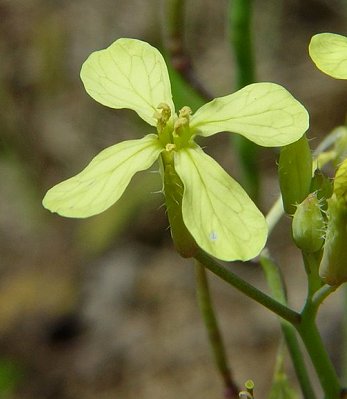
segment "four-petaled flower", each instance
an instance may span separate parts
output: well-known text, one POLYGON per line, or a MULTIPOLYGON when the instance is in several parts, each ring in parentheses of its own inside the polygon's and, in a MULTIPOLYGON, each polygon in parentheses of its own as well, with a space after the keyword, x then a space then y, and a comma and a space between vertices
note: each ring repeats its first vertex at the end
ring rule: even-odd
POLYGON ((233 179, 193 141, 196 135, 209 136, 222 131, 238 133, 262 146, 283 146, 298 140, 308 128, 308 114, 304 107, 283 87, 272 83, 258 83, 249 85, 233 94, 217 98, 203 106, 193 114, 189 107, 184 107, 176 114, 173 102, 168 72, 163 58, 157 49, 142 41, 122 38, 118 40, 106 49, 92 53, 82 66, 81 77, 87 92, 98 102, 112 108, 128 108, 133 110, 145 121, 154 128, 152 132, 141 139, 125 141, 107 148, 97 155, 82 172, 50 189, 43 200, 43 204, 46 208, 63 216, 83 218, 101 213, 115 203, 123 193, 135 173, 149 168, 159 158, 171 229, 179 228, 175 235, 180 236, 179 227, 175 226, 181 221, 194 243, 208 253, 222 260, 246 260, 255 257, 265 245, 267 234, 267 225, 264 217, 239 184, 233 179))

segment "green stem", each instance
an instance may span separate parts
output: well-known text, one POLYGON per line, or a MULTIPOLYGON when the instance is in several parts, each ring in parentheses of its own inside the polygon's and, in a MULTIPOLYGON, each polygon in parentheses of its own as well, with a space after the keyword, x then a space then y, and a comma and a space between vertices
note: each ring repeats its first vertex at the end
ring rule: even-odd
POLYGON ((343 337, 342 356, 342 381, 344 385, 347 385, 347 285, 343 285, 343 302, 342 306, 343 310, 343 337))
POLYGON ((229 13, 230 40, 235 57, 236 71, 236 87, 239 89, 255 81, 255 70, 253 53, 251 21, 252 13, 252 0, 229 0, 229 13))
MULTIPOLYGON (((293 326, 284 320, 281 320, 281 329, 289 351, 297 377, 304 397, 304 399, 315 399, 315 394, 313 389, 311 383, 297 337, 296 332, 293 326)), ((263 268, 265 276, 273 296, 278 301, 285 305, 287 301, 286 300, 285 290, 278 266, 273 262, 266 250, 263 251, 260 257, 260 262, 263 268)))
POLYGON ((339 287, 337 286, 331 286, 327 284, 325 284, 314 293, 312 297, 312 306, 314 306, 318 311, 318 308, 325 299, 339 287))
POLYGON ((342 390, 334 367, 323 343, 312 314, 308 306, 302 314, 302 322, 297 326, 297 330, 300 335, 311 360, 325 394, 325 399, 340 399, 342 390))
POLYGON ((213 351, 216 364, 223 380, 226 389, 226 393, 225 397, 232 399, 237 398, 239 390, 232 378, 229 366, 228 365, 226 353, 223 341, 215 314, 210 294, 209 286, 205 268, 200 262, 196 261, 195 269, 197 288, 197 297, 199 306, 207 331, 210 343, 213 351))
POLYGON ((272 231, 283 215, 284 213, 283 203, 282 200, 282 196, 280 195, 273 205, 270 210, 266 216, 266 220, 268 225, 268 231, 269 235, 270 235, 272 231))
POLYGON ((192 87, 199 96, 205 100, 210 100, 214 97, 211 94, 197 77, 193 69, 190 55, 186 51, 184 42, 185 32, 185 8, 186 4, 185 0, 165 0, 163 3, 163 21, 162 25, 163 29, 164 44, 170 58, 173 69, 192 87))
POLYGON ((195 256, 196 261, 197 260, 212 272, 231 285, 249 297, 253 299, 292 324, 296 325, 300 323, 300 316, 298 313, 277 301, 250 284, 220 264, 213 258, 201 250, 199 250, 195 256))
POLYGON ((315 292, 322 287, 322 281, 319 275, 319 268, 321 256, 321 251, 312 253, 307 253, 309 252, 302 251, 302 255, 308 280, 308 298, 312 298, 315 292))
POLYGON ((325 395, 325 399, 336 399, 341 398, 342 391, 336 371, 326 350, 315 321, 319 306, 322 302, 335 288, 322 284, 318 273, 318 269, 321 256, 319 253, 312 253, 310 254, 303 252, 303 257, 308 278, 308 291, 305 305, 301 313, 301 322, 295 326, 300 335, 314 367, 325 395))
MULTIPOLYGON (((251 21, 252 13, 252 0, 230 0, 228 10, 230 41, 235 61, 236 85, 236 89, 240 89, 245 86, 255 81, 255 67, 253 54, 251 21)), ((256 200, 259 194, 259 176, 257 164, 257 158, 258 148, 254 143, 241 136, 236 135, 232 138, 241 167, 241 178, 244 187, 252 199, 256 200)))

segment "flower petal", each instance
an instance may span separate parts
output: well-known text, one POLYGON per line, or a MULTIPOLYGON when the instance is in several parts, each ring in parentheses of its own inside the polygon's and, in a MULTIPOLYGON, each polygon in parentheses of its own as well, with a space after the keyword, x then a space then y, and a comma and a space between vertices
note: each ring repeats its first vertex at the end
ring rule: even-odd
POLYGON ((156 135, 148 135, 142 139, 125 141, 105 149, 96 156, 84 170, 75 176, 67 180, 60 183, 49 190, 43 200, 44 207, 63 216, 79 218, 84 218, 101 213, 112 205, 118 200, 125 190, 131 179, 136 172, 149 168, 158 157, 160 153, 163 149, 160 144, 156 135))
POLYGON ((160 103, 166 103, 174 113, 169 76, 165 62, 159 51, 145 42, 139 40, 122 38, 116 41, 105 49, 92 53, 84 63, 81 70, 81 78, 89 95, 97 101, 106 106, 113 108, 128 108, 134 110, 144 120, 152 126, 156 126, 157 120, 153 117, 156 109, 160 103))
POLYGON ((201 107, 191 118, 191 128, 196 130, 196 134, 204 136, 209 136, 222 131, 228 131, 238 133, 244 136, 257 144, 264 146, 281 146, 289 144, 299 139, 308 128, 309 118, 307 111, 288 91, 278 84, 262 82, 249 85, 238 91, 228 96, 217 98, 201 107))
POLYGON ((334 78, 339 79, 347 79, 347 38, 341 35, 329 33, 322 33, 313 36, 309 45, 309 53, 312 60, 320 70, 334 78))
POLYGON ((198 244, 203 250, 219 259, 228 261, 235 260, 247 260, 257 256, 264 246, 267 238, 267 225, 264 217, 240 185, 225 172, 218 163, 202 151, 200 147, 182 149, 175 154, 175 169, 184 185, 182 209, 184 223, 198 244))

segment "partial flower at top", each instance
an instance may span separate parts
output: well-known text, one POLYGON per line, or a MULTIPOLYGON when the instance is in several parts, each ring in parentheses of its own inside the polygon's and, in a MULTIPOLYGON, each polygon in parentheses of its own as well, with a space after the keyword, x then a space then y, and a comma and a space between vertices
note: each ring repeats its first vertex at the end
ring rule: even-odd
POLYGON ((310 56, 317 67, 319 69, 331 77, 338 79, 347 79, 347 38, 341 35, 329 33, 321 33, 313 36, 309 45, 309 52, 310 56))
POLYGON ((163 57, 155 48, 139 40, 122 38, 118 40, 106 49, 92 53, 82 66, 81 77, 87 92, 98 102, 112 108, 130 108, 149 124, 148 134, 141 139, 125 141, 107 148, 94 158, 82 172, 50 189, 42 202, 46 208, 63 216, 85 218, 103 212, 120 198, 135 173, 148 168, 158 159, 162 176, 169 214, 172 206, 176 203, 180 214, 170 220, 171 228, 181 219, 196 245, 208 253, 222 260, 246 260, 257 256, 264 246, 267 238, 267 225, 264 217, 239 184, 233 179, 209 156, 194 142, 196 136, 209 136, 222 131, 238 133, 262 146, 283 146, 298 140, 308 128, 308 114, 304 107, 283 87, 272 83, 258 83, 249 85, 233 94, 217 98, 203 106, 193 114, 188 105, 176 113, 172 99, 169 77, 163 57))

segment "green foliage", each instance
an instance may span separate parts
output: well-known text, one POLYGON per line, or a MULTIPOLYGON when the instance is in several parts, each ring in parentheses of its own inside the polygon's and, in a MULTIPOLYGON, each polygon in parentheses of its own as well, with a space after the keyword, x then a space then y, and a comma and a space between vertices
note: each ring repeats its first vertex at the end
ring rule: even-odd
POLYGON ((4 358, 5 359, 0 359, 0 397, 4 399, 9 398, 11 393, 13 394, 17 385, 22 377, 22 372, 21 368, 17 366, 14 362, 4 358))

